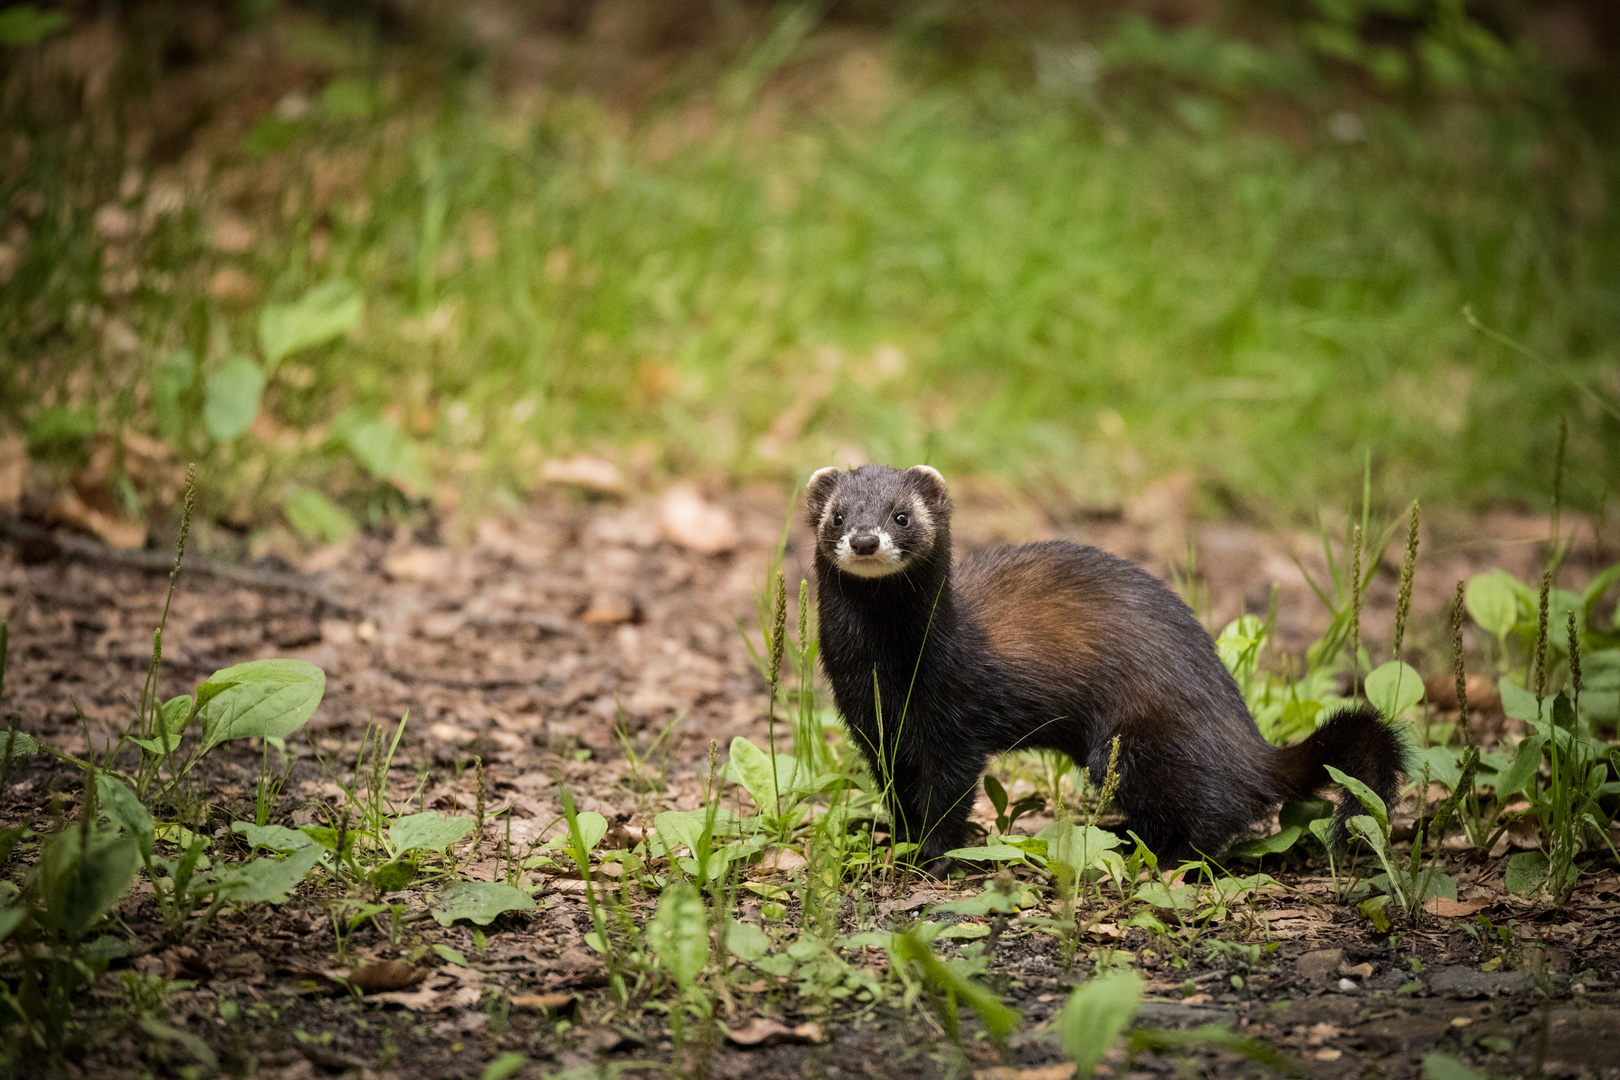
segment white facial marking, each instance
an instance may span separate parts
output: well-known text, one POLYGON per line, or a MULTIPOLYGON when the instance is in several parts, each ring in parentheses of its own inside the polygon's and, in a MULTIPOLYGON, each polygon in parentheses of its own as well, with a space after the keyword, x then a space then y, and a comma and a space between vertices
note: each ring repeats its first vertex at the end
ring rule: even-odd
POLYGON ((839 569, 854 576, 869 578, 883 577, 903 570, 906 563, 905 557, 886 530, 877 530, 876 535, 879 541, 878 551, 870 555, 856 555, 851 546, 851 537, 847 534, 840 538, 834 553, 836 563, 839 569))

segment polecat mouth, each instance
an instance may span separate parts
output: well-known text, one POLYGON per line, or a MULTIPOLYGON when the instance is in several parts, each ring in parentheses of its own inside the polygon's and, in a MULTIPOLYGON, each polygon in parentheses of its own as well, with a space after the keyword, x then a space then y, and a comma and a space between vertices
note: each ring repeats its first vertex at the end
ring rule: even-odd
POLYGON ((854 551, 851 545, 851 538, 847 535, 841 538, 834 551, 834 561, 840 570, 851 575, 866 578, 876 578, 898 573, 905 568, 907 561, 905 553, 899 549, 887 532, 880 531, 876 534, 879 542, 878 551, 868 554, 861 554, 854 551))

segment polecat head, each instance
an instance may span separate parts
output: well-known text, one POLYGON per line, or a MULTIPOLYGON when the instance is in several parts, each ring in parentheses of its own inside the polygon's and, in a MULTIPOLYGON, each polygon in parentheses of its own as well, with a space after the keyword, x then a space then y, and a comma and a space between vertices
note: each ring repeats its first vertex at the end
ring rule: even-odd
POLYGON ((807 481, 806 520, 816 536, 818 554, 842 572, 862 578, 877 578, 899 573, 933 552, 942 536, 946 536, 951 505, 943 477, 934 469, 923 464, 904 470, 869 464, 847 471, 832 467, 820 469, 807 481))

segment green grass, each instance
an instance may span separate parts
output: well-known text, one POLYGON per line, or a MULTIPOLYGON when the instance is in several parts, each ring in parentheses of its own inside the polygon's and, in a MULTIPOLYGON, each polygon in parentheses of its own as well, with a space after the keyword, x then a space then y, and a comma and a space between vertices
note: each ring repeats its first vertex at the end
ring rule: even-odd
POLYGON ((856 457, 1002 476, 1055 505, 1108 507, 1163 472, 1189 467, 1204 481, 1206 508, 1290 515, 1344 500, 1369 449, 1386 490, 1439 503, 1541 497, 1559 415, 1574 415, 1572 498, 1593 504, 1620 462, 1617 425, 1574 385, 1614 397, 1620 275, 1609 156, 1554 121, 1534 124, 1527 108, 1455 103, 1366 109, 1366 140, 1342 145, 1326 135, 1326 107, 1293 106, 1289 124, 1263 123, 1237 94, 1118 94, 1100 111, 992 76, 941 85, 892 80, 887 104, 857 120, 842 104, 654 108, 632 121, 570 95, 522 108, 498 100, 475 74, 441 95, 389 79, 374 119, 346 81, 303 121, 264 121, 224 157, 218 188, 130 242, 142 284, 128 297, 99 297, 90 206, 68 211, 70 193, 109 185, 40 132, 29 176, 49 200, 0 308, 0 337, 18 425, 33 421, 43 400, 93 403, 103 428, 122 421, 172 440, 262 525, 295 491, 313 486, 373 519, 390 505, 339 433, 364 416, 387 415, 418 441, 428 477, 472 505, 532 486, 544 457, 605 452, 649 482, 670 474, 785 477, 856 457), (283 434, 213 443, 200 424, 205 381, 231 350, 252 352, 258 302, 286 301, 335 276, 356 281, 367 302, 363 326, 344 342, 292 356, 271 379, 264 406, 283 434), (207 246, 210 223, 236 188, 235 210, 258 230, 251 252, 228 256, 207 246), (222 267, 243 269, 260 287, 251 305, 210 301, 205 282, 222 267), (1547 359, 1537 364, 1469 328, 1463 305, 1547 359), (153 375, 179 345, 201 358, 195 374, 153 375), (160 424, 153 379, 178 386, 178 410, 160 424), (111 316, 134 330, 133 354, 106 344, 111 316))

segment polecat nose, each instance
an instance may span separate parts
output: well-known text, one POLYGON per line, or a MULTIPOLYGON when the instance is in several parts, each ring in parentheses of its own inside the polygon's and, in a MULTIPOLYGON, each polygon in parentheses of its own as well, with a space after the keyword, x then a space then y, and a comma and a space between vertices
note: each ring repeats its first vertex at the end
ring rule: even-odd
POLYGON ((881 543, 876 535, 857 535, 850 538, 850 546, 853 553, 862 556, 874 555, 879 549, 881 543))

